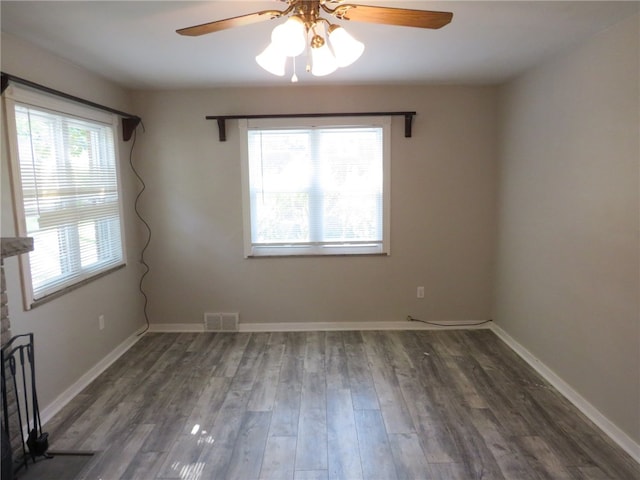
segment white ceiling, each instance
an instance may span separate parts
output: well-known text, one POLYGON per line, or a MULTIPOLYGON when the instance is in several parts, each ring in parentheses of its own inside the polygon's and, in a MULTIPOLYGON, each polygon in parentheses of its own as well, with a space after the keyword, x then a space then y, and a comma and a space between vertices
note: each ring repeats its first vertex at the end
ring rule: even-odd
MULTIPOLYGON (((127 87, 137 89, 192 88, 236 85, 285 85, 289 77, 275 77, 264 71, 255 63, 254 58, 269 42, 271 32, 278 19, 197 37, 178 36, 175 29, 267 9, 283 9, 285 4, 277 0, 249 1, 6 1, 0 2, 2 31, 42 47, 76 64, 127 87)), ((439 30, 434 30, 338 21, 366 45, 365 53, 356 63, 327 77, 316 78, 304 72, 304 59, 298 62, 298 74, 301 84, 432 83, 486 84, 503 82, 553 54, 575 45, 613 24, 639 11, 639 1, 550 1, 378 1, 357 0, 353 3, 417 9, 449 11, 454 12, 453 23, 439 30)))

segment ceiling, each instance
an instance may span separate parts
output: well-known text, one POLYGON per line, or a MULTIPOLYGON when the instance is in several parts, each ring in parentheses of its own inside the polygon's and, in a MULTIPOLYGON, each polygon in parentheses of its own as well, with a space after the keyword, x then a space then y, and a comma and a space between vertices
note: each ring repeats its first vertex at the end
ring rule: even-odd
MULTIPOLYGON (((283 20, 272 20, 197 37, 184 37, 175 33, 175 29, 267 9, 284 9, 285 4, 277 0, 249 1, 2 1, 0 2, 2 31, 46 49, 57 55, 126 87, 134 89, 165 89, 234 86, 286 85, 291 73, 284 77, 276 77, 262 70, 253 59, 269 43, 271 29, 283 20)), ((354 3, 426 10, 452 11, 454 15, 452 23, 439 30, 336 21, 366 45, 365 53, 356 63, 327 77, 316 78, 304 72, 304 61, 299 61, 297 71, 301 84, 411 84, 424 83, 491 84, 503 82, 536 64, 546 57, 573 46, 613 24, 639 11, 639 1, 550 1, 377 1, 355 0, 354 3)))

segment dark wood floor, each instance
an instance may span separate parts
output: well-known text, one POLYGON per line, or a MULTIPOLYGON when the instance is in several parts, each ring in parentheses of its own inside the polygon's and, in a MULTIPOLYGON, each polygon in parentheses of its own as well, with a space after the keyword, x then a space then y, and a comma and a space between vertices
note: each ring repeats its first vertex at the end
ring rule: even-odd
POLYGON ((50 434, 52 450, 100 450, 81 479, 330 479, 541 479, 640 479, 640 466, 614 444, 530 368, 489 330, 448 331, 352 332, 147 334, 44 427, 50 434))

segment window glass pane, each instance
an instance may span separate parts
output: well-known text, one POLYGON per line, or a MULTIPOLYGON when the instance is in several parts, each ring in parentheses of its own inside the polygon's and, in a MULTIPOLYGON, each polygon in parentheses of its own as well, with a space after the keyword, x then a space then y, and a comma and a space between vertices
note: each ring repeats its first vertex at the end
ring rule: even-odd
POLYGON ((79 235, 81 262, 81 266, 84 267, 94 264, 99 260, 98 253, 98 248, 96 234, 96 222, 86 222, 79 225, 79 235))
POLYGON ((98 122, 25 104, 15 103, 15 113, 18 157, 26 230, 23 234, 34 237, 34 251, 29 254, 30 273, 34 300, 38 299, 122 263, 123 257, 119 198, 113 125, 98 122))
MULTIPOLYGON (((264 247, 278 247, 283 250, 295 245, 290 254, 336 253, 337 249, 325 250, 321 247, 354 246, 351 252, 360 253, 382 252, 384 235, 384 173, 385 169, 384 130, 382 126, 352 126, 288 128, 252 128, 248 130, 247 166, 249 191, 251 238, 254 254, 264 247), (370 244, 371 249, 363 248, 363 244, 370 244), (302 249, 306 244, 311 250, 302 249)), ((270 250, 268 254, 287 254, 270 250)))
POLYGON ((34 238, 34 249, 30 254, 31 271, 32 283, 34 291, 38 291, 46 286, 47 282, 62 275, 61 256, 60 248, 61 244, 59 240, 58 229, 49 229, 51 230, 33 231, 28 234, 34 238))

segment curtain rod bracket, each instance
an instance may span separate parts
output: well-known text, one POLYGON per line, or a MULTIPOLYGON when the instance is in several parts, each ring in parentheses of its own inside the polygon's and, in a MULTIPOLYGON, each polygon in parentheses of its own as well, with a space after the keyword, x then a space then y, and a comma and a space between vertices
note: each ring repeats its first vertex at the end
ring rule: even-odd
POLYGON ((4 92, 8 86, 9 82, 9 80, 8 76, 4 73, 2 73, 1 76, 1 93, 5 93, 4 92))
POLYGON ((248 115, 243 115, 205 116, 206 120, 216 120, 218 125, 219 135, 219 141, 223 142, 226 141, 226 119, 253 119, 276 118, 307 118, 330 117, 355 117, 378 116, 405 116, 405 132, 404 136, 409 139, 412 135, 412 121, 417 112, 402 112, 368 112, 346 113, 315 113, 293 114, 248 115))
POLYGON ((413 114, 405 114, 405 138, 411 138, 412 136, 412 126, 413 114))
POLYGON ((217 120, 219 132, 219 141, 222 142, 226 141, 226 118, 222 117, 218 117, 217 120))
POLYGON ((128 142, 131 138, 133 133, 137 127, 141 122, 141 117, 122 117, 123 140, 128 142))

